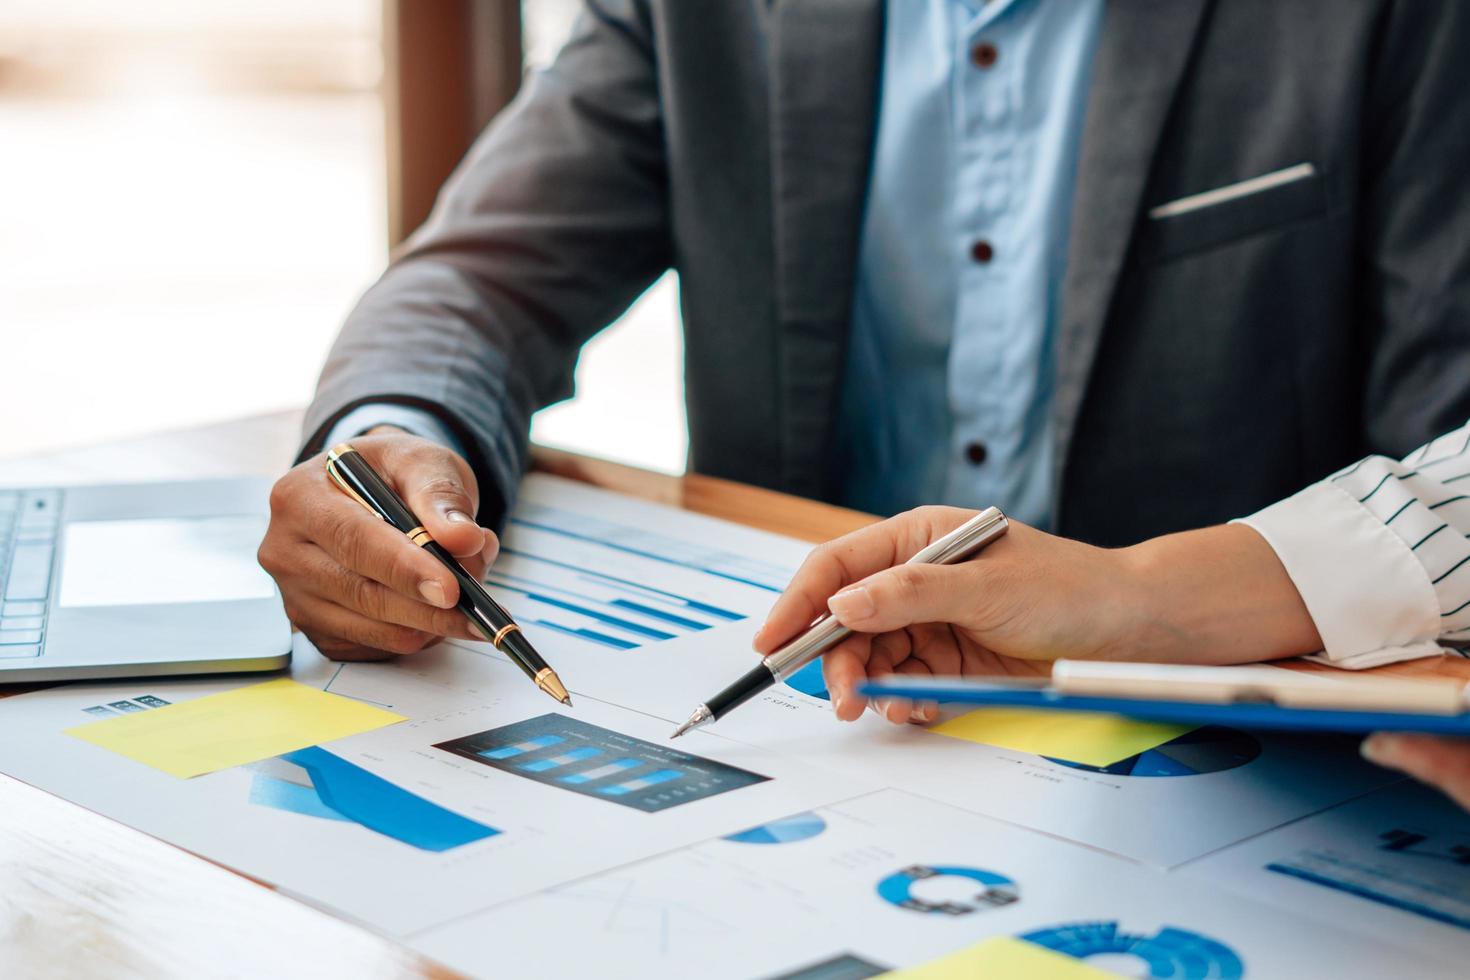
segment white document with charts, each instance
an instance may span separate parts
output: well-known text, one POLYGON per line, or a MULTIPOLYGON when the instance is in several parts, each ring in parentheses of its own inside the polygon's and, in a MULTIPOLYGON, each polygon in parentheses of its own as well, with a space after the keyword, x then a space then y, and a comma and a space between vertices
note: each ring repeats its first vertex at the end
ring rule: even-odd
POLYGON ((488 645, 454 642, 381 663, 331 664, 300 640, 291 675, 297 683, 397 715, 395 723, 183 779, 67 732, 90 723, 144 724, 172 709, 261 683, 261 678, 149 680, 54 688, 0 701, 0 770, 399 939, 470 975, 858 978, 956 956, 978 964, 997 950, 1127 975, 1169 977, 1456 975, 1470 940, 1470 818, 1359 760, 1351 741, 1295 738, 1216 727, 1153 733, 1122 757, 1080 761, 1061 749, 1013 742, 968 715, 930 730, 892 727, 871 715, 849 726, 834 721, 816 664, 714 725, 671 743, 667 734, 699 702, 755 663, 749 639, 810 545, 541 475, 528 478, 486 582, 572 691, 573 707, 551 702, 488 645))

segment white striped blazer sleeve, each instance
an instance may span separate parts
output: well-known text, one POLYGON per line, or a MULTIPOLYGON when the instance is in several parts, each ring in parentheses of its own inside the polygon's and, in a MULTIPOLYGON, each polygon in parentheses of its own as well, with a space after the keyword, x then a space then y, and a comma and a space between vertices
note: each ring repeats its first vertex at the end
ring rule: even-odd
POLYGON ((1439 437, 1399 461, 1380 456, 1370 456, 1289 498, 1241 520, 1269 541, 1302 596, 1324 642, 1324 651, 1312 659, 1355 670, 1445 652, 1467 654, 1455 645, 1470 643, 1470 456, 1470 424, 1439 437))

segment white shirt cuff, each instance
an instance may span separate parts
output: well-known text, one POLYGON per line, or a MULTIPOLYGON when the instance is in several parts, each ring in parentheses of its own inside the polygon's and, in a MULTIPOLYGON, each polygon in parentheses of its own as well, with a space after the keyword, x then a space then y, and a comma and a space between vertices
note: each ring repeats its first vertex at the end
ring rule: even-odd
POLYGON ((464 446, 445 423, 431 412, 419 408, 388 402, 368 402, 350 411, 335 423, 329 432, 324 444, 329 447, 363 434, 378 425, 394 425, 412 434, 438 443, 464 457, 464 446))
POLYGON ((1302 597, 1324 643, 1324 651, 1310 659, 1348 669, 1361 669, 1398 661, 1439 655, 1443 652, 1436 642, 1441 626, 1440 605, 1425 570, 1407 544, 1350 495, 1332 483, 1319 483, 1239 521, 1260 533, 1273 548, 1302 597))

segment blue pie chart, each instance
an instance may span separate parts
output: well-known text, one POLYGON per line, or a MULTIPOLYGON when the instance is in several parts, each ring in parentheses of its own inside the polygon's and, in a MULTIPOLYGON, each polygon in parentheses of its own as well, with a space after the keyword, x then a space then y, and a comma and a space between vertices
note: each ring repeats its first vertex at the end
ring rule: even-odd
POLYGON ((1117 921, 1097 921, 1065 924, 1021 935, 1021 939, 1082 960, 1097 956, 1133 956, 1147 965, 1148 977, 1175 980, 1239 980, 1245 973, 1244 962, 1228 945, 1206 936, 1167 925, 1152 935, 1122 931, 1117 921))
POLYGON ((1224 771, 1250 763, 1260 756, 1262 749, 1260 743, 1248 733, 1221 726, 1206 726, 1189 732, 1154 748, 1107 766, 1094 766, 1046 756, 1047 761, 1070 768, 1117 776, 1148 777, 1172 777, 1198 775, 1224 771))
POLYGON ((726 836, 724 840, 745 844, 786 844, 806 840, 817 836, 825 830, 827 825, 823 819, 815 813, 805 812, 774 821, 726 836))
POLYGON ((786 685, 799 692, 807 695, 825 700, 830 700, 830 696, 823 679, 821 662, 819 658, 802 668, 785 681, 786 685))

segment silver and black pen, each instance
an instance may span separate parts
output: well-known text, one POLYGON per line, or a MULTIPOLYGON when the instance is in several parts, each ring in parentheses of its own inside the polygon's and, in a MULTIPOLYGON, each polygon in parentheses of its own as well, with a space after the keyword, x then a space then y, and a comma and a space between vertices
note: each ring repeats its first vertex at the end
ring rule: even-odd
POLYGON ((566 705, 572 704, 567 690, 556 673, 540 656, 505 609, 501 607, 444 547, 436 542, 403 500, 352 446, 344 443, 328 450, 326 466, 329 476, 337 486, 372 513, 402 532, 446 567, 456 579, 460 590, 457 607, 469 620, 472 626, 499 651, 509 657, 543 692, 566 705))
MULTIPOLYGON (((795 639, 766 657, 754 668, 706 702, 698 706, 688 720, 673 732, 671 739, 717 720, 761 692, 788 678, 854 632, 829 614, 795 639)), ((907 564, 952 564, 966 560, 1008 531, 1008 521, 999 509, 992 507, 984 510, 968 521, 931 543, 908 560, 907 564)))

